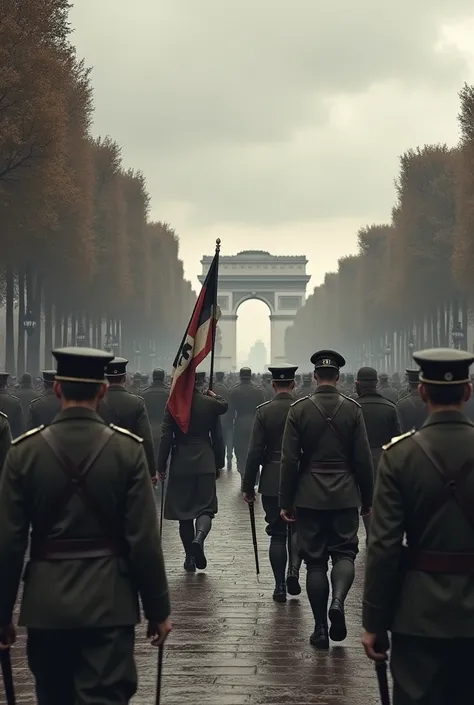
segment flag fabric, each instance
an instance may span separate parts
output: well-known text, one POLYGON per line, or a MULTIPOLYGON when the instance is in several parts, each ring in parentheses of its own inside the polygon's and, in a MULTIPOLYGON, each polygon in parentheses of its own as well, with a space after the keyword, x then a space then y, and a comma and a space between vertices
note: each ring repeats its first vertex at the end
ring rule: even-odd
POLYGON ((216 306, 218 279, 218 265, 219 253, 216 252, 204 282, 182 342, 174 362, 172 380, 168 402, 168 409, 179 427, 186 434, 189 426, 192 401, 195 385, 195 375, 196 369, 212 350, 214 342, 214 331, 220 312, 216 306))

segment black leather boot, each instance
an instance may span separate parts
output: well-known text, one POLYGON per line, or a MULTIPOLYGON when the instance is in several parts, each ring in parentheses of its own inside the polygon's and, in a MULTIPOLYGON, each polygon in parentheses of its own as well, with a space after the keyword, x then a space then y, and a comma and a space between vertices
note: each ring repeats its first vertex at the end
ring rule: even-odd
POLYGON ((329 649, 328 625, 324 623, 325 624, 316 624, 314 631, 310 637, 310 644, 318 649, 325 650, 329 649))
POLYGON ((344 641, 347 635, 347 630, 345 618, 344 605, 342 601, 336 597, 333 599, 328 613, 331 624, 329 635, 331 640, 337 642, 344 641))
POLYGON ((292 596, 296 596, 301 594, 301 587, 299 581, 299 569, 294 565, 289 568, 286 582, 288 594, 292 596))
POLYGON ((281 584, 277 584, 273 593, 273 600, 276 602, 281 603, 285 603, 287 598, 287 594, 286 587, 284 583, 279 583, 281 584))
POLYGON ((196 565, 194 557, 191 555, 186 555, 184 563, 184 570, 187 572, 192 573, 196 572, 196 565))
POLYGON ((207 560, 204 553, 204 544, 205 534, 201 531, 197 531, 196 535, 192 543, 191 548, 191 553, 194 558, 196 568, 202 570, 207 567, 207 560))

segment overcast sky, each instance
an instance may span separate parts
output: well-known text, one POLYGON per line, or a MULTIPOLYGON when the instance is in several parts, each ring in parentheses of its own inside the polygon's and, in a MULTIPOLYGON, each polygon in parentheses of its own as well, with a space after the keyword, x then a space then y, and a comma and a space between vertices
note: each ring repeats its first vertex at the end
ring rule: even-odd
MULTIPOLYGON (((311 279, 308 292, 323 279, 325 271, 335 270, 338 258, 356 251, 356 230, 367 223, 389 221, 399 156, 405 149, 432 142, 457 143, 458 92, 464 81, 474 82, 474 50, 470 47, 474 29, 473 0, 400 0, 395 4, 371 0, 139 0, 77 0, 71 16, 78 53, 92 66, 96 108, 94 134, 109 134, 122 145, 125 165, 143 170, 152 199, 152 217, 170 222, 179 233, 186 274, 197 289, 201 255, 213 253, 215 237, 221 237, 223 255, 246 249, 264 249, 276 254, 307 254, 311 279)), ((268 344, 269 326, 265 305, 250 301, 239 310, 239 349, 248 349, 257 336, 268 344)))

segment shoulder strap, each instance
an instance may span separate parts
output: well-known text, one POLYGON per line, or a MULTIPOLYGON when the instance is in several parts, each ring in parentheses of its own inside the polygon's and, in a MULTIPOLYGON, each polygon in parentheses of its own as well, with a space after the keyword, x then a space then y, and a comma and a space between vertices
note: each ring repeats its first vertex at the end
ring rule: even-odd
POLYGON ((344 397, 340 396, 338 401, 333 411, 331 416, 329 416, 323 406, 316 400, 314 395, 307 397, 313 405, 318 411, 324 420, 327 425, 333 433, 341 445, 344 450, 345 444, 343 440, 340 436, 338 431, 334 425, 333 422, 337 414, 342 406, 344 402, 344 397))

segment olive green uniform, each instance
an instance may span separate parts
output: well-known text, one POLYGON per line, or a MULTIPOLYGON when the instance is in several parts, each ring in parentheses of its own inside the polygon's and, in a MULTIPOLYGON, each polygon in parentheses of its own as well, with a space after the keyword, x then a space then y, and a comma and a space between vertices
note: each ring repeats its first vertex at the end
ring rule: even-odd
POLYGON ((242 380, 238 385, 232 388, 229 403, 230 408, 229 413, 233 423, 233 439, 238 471, 243 475, 245 468, 246 458, 254 421, 257 406, 261 405, 265 400, 264 390, 255 386, 248 380, 242 380))
MULTIPOLYGON (((222 417, 222 428, 226 450, 227 469, 231 469, 232 465, 233 449, 233 420, 229 411, 229 409, 222 417)), ((214 385, 213 390, 217 395, 229 402, 231 393, 230 389, 224 382, 216 382, 214 385)))
POLYGON ((5 388, 0 391, 0 411, 7 416, 10 427, 12 438, 18 438, 25 430, 25 420, 23 414, 21 403, 19 398, 9 393, 5 388))
POLYGON ((2 473, 2 469, 12 441, 12 437, 10 427, 7 416, 2 412, 0 412, 0 478, 2 473))
POLYGON ((406 434, 390 444, 382 455, 377 477, 367 561, 363 608, 363 626, 368 631, 379 635, 390 629, 392 633, 391 665, 394 683, 394 705, 471 705, 474 701, 474 683, 471 672, 474 655, 474 479, 474 426, 463 413, 456 411, 440 411, 430 416, 419 431, 406 434), (447 482, 467 461, 467 465, 455 481, 447 482), (458 488, 456 500, 452 494, 458 488), (403 546, 404 536, 408 546, 403 546))
POLYGON ((28 419, 29 409, 31 402, 36 399, 41 395, 31 386, 20 386, 15 392, 15 394, 20 400, 23 416, 26 421, 28 419))
POLYGON ((147 460, 150 474, 153 478, 156 474, 156 469, 152 431, 144 400, 142 397, 127 391, 121 384, 110 384, 104 398, 100 403, 98 411, 105 423, 112 423, 127 430, 143 439, 143 446, 147 460))
POLYGON ((389 443, 392 439, 400 434, 400 424, 395 404, 374 390, 375 391, 367 391, 357 397, 357 401, 361 407, 372 456, 374 471, 376 471, 382 454, 382 450, 383 446, 389 443))
POLYGON ((165 385, 164 381, 155 381, 151 385, 142 391, 142 397, 144 401, 151 428, 155 452, 156 457, 158 455, 162 424, 169 395, 169 388, 165 385))
POLYGON ((27 430, 31 430, 41 425, 48 426, 51 424, 61 409, 61 404, 53 389, 54 388, 47 388, 41 396, 33 400, 30 404, 27 421, 27 430))
POLYGON ((164 621, 169 615, 170 607, 151 482, 141 440, 122 429, 106 427, 97 413, 86 408, 72 407, 61 412, 50 427, 29 432, 14 442, 6 460, 0 486, 0 625, 10 623, 22 572, 29 530, 32 526, 30 559, 26 567, 19 623, 28 628, 28 663, 35 677, 38 705, 104 705, 127 704, 136 691, 137 677, 133 659, 134 627, 140 620, 139 595, 146 619, 156 623, 164 621), (91 461, 90 470, 76 486, 71 479, 88 457, 91 461), (80 461, 77 466, 59 460, 58 455, 80 461))
POLYGON ((379 385, 378 391, 381 395, 390 401, 396 404, 398 400, 398 391, 389 384, 387 383, 379 385))
POLYGON ((414 429, 418 431, 424 423, 428 414, 427 406, 425 405, 418 392, 418 388, 410 391, 410 393, 398 401, 397 406, 397 410, 400 421, 401 433, 405 433, 414 429))

